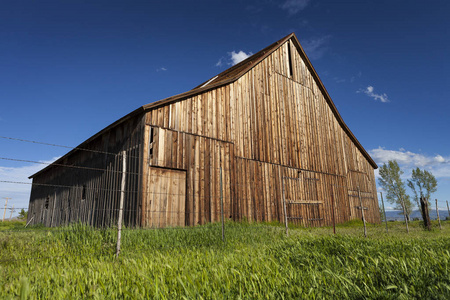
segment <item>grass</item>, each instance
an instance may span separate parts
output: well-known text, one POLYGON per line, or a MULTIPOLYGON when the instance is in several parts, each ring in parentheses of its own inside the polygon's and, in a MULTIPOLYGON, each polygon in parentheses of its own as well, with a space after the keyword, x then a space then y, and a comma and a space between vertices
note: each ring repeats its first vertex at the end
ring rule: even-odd
POLYGON ((332 235, 332 228, 290 228, 287 238, 282 224, 226 223, 226 243, 222 242, 220 224, 211 224, 194 228, 150 230, 124 229, 120 259, 115 259, 116 229, 101 230, 79 225, 53 229, 41 228, 23 228, 23 223, 4 222, 0 226, 0 299, 6 299, 77 298, 100 299, 133 299, 137 298, 162 299, 338 299, 346 298, 355 299, 450 299, 450 222, 443 222, 443 229, 439 230, 437 223, 433 223, 433 230, 429 232, 422 229, 419 222, 411 222, 409 235, 401 222, 390 222, 388 235, 383 225, 368 225, 368 238, 363 237, 361 221, 337 226, 337 235, 332 235))

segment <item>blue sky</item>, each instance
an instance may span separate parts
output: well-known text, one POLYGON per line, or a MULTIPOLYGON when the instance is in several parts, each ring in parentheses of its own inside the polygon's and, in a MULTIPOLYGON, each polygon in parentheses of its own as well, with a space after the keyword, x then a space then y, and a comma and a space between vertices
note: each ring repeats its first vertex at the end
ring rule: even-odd
MULTIPOLYGON (((92 135, 139 106, 189 90, 231 66, 234 61, 256 52, 290 33, 295 32, 346 123, 379 165, 395 158, 405 170, 405 179, 410 176, 411 168, 418 167, 432 171, 438 178, 438 192, 432 197, 439 199, 441 208, 450 197, 450 127, 449 110, 450 62, 448 58, 450 51, 450 1, 333 1, 303 0, 268 1, 40 1, 3 0, 0 7, 0 135, 10 137, 70 146, 76 146, 92 135)), ((0 138, 1 157, 46 162, 66 153, 68 149, 21 142, 0 138)), ((31 163, 2 160, 0 164, 0 179, 27 182, 27 177, 43 166, 31 163)), ((0 183, 0 198, 12 197, 7 206, 27 207, 30 186, 0 183)), ((4 199, 0 199, 0 207, 4 206, 4 199)))

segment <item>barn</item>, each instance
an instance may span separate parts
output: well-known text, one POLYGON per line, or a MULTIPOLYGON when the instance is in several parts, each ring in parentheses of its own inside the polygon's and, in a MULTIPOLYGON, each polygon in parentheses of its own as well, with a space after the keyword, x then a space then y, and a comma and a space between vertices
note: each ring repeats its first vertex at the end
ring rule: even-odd
POLYGON ((124 225, 131 227, 162 227, 191 226, 219 221, 222 215, 229 220, 254 222, 290 222, 305 226, 325 226, 361 218, 363 209, 367 221, 379 224, 380 220, 374 173, 376 164, 346 125, 294 33, 292 33, 241 62, 187 92, 142 106, 97 133, 56 161, 30 177, 32 181, 28 218, 29 223, 57 226, 80 222, 99 227, 114 226, 117 222, 122 198, 124 225))

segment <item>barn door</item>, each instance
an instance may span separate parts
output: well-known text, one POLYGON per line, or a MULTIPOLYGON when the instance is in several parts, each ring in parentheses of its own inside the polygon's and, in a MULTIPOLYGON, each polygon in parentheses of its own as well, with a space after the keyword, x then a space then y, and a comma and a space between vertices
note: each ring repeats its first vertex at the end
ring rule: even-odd
POLYGON ((186 171, 182 170, 178 170, 156 167, 149 167, 148 174, 148 188, 146 198, 146 206, 147 210, 145 214, 146 218, 146 226, 158 228, 184 226, 185 222, 186 185, 186 171))
POLYGON ((286 176, 283 178, 284 192, 284 200, 286 207, 286 215, 288 222, 305 226, 319 226, 323 225, 323 201, 319 201, 318 187, 320 183, 316 175, 312 172, 302 171, 295 177, 286 176))

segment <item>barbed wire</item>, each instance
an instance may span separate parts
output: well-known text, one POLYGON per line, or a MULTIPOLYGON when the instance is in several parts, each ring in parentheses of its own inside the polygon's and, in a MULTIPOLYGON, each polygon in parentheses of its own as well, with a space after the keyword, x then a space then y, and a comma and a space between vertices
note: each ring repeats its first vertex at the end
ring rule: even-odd
MULTIPOLYGON (((44 165, 49 166, 54 166, 79 169, 83 170, 94 171, 99 171, 111 173, 115 173, 123 175, 135 175, 141 177, 144 175, 143 172, 133 172, 125 170, 115 170, 116 169, 121 169, 120 162, 115 162, 115 169, 111 167, 103 168, 98 168, 81 166, 71 165, 70 164, 50 163, 39 161, 28 160, 16 158, 0 157, 0 160, 12 161, 17 162, 25 162, 44 165)), ((228 168, 209 166, 210 167, 200 166, 195 167, 199 171, 203 171, 207 169, 219 171, 221 168, 223 173, 232 171, 228 168)), ((159 166, 158 161, 156 165, 149 165, 149 167, 162 168, 169 168, 173 169, 187 172, 189 170, 180 168, 175 168, 164 163, 159 166)), ((177 180, 177 178, 162 175, 158 175, 149 173, 147 176, 152 176, 160 178, 166 178, 174 180, 177 180)), ((179 180, 184 180, 183 178, 179 178, 179 180)), ((202 180, 200 179, 193 179, 196 180, 202 180)))
MULTIPOLYGON (((200 178, 201 174, 205 174, 208 169, 210 170, 210 177, 216 179, 209 186, 210 193, 214 194, 218 192, 218 179, 224 178, 229 189, 231 185, 235 188, 243 186, 248 186, 248 183, 255 182, 255 178, 247 178, 248 182, 239 183, 238 180, 231 180, 227 174, 233 170, 227 167, 223 168, 222 165, 227 166, 229 162, 225 159, 223 162, 220 153, 218 156, 210 158, 211 165, 206 165, 206 160, 204 161, 205 165, 190 165, 190 167, 194 166, 195 172, 199 174, 194 176, 188 180, 195 185, 200 182, 204 182, 206 178, 200 178), (219 170, 223 172, 222 177, 217 174, 219 170)), ((99 192, 104 191, 111 193, 140 193, 147 196, 152 195, 156 196, 160 195, 171 196, 187 196, 206 201, 213 199, 218 200, 218 195, 205 196, 198 193, 189 194, 147 191, 145 192, 126 189, 116 189, 91 187, 87 185, 72 185, 54 184, 21 182, 17 181, 1 180, 0 183, 21 184, 28 184, 34 186, 38 186, 60 188, 73 189, 73 188, 99 192)), ((142 179, 144 172, 136 172, 116 170, 118 165, 120 165, 118 160, 114 162, 114 166, 105 168, 107 169, 78 166, 68 164, 52 163, 14 158, 0 157, 0 159, 5 160, 57 166, 62 167, 81 169, 89 171, 99 171, 107 173, 114 173, 124 175, 133 175, 137 177, 137 180, 142 179)), ((114 153, 77 147, 72 147, 29 140, 0 136, 0 138, 18 141, 65 148, 117 156, 121 156, 121 153, 114 153)), ((172 168, 180 165, 176 162, 168 163, 168 160, 157 160, 152 157, 149 161, 157 165, 149 165, 149 167, 168 167, 172 168)), ((171 214, 175 213, 180 214, 191 214, 200 212, 188 212, 184 211, 180 212, 156 211, 143 211, 139 209, 129 210, 124 209, 124 212, 162 213, 171 214)), ((169 179, 173 181, 177 180, 184 181, 187 179, 148 173, 145 176, 169 179)), ((320 181, 318 178, 298 178, 283 176, 283 179, 291 179, 307 181, 312 179, 320 181)), ((306 191, 296 191, 297 187, 290 187, 288 183, 286 186, 287 192, 292 188, 294 193, 309 193, 306 191)), ((231 202, 235 196, 225 196, 221 199, 231 202)), ((90 212, 101 211, 96 209, 90 210, 84 205, 77 210, 85 209, 90 212)), ((138 151, 140 146, 136 145, 133 149, 128 149, 127 152, 134 151, 138 151)), ((245 199, 253 199, 252 193, 240 198, 245 199)), ((127 153, 127 158, 141 158, 141 156, 132 156, 127 153)), ((318 183, 324 186, 320 186, 326 189, 327 183, 323 182, 318 183)), ((318 193, 317 186, 309 192, 318 193)), ((354 195, 347 194, 342 198, 351 197, 357 197, 354 195)), ((103 209, 103 211, 118 211, 114 209, 103 209)), ((438 200, 438 203, 445 204, 444 200, 438 200)), ((370 191, 361 191, 361 193, 373 193, 370 191)), ((83 201, 92 201, 92 199, 81 199, 83 201)), ((56 208, 55 210, 60 212, 65 210, 56 208)), ((189 173, 193 171, 188 170, 183 170, 189 173)), ((202 158, 206 152, 200 154, 202 158)), ((348 191, 351 186, 346 185, 348 191)), ((267 170, 262 172, 267 175, 267 170)), ((314 172, 313 170, 302 170, 314 172)), ((324 197, 327 194, 324 190, 324 197)), ((262 188, 265 192, 266 187, 262 188)), ((80 199, 75 199, 75 201, 79 201, 80 199)))
POLYGON ((86 167, 80 166, 70 165, 55 163, 49 163, 36 161, 20 159, 12 158, 0 157, 0 160, 14 161, 17 162, 26 162, 30 163, 41 164, 49 166, 50 165, 54 166, 71 168, 88 170, 91 171, 98 171, 115 173, 124 174, 140 175, 140 173, 136 173, 127 171, 126 172, 106 169, 100 168, 86 167))
MULTIPOLYGON (((89 149, 85 148, 75 147, 63 145, 49 143, 36 141, 34 140, 30 140, 18 138, 8 137, 4 136, 0 136, 1 139, 6 139, 10 140, 23 142, 37 144, 49 146, 64 148, 73 150, 77 150, 90 152, 95 153, 104 154, 116 156, 120 156, 122 154, 120 153, 116 153, 98 150, 89 149)), ((131 157, 134 158, 141 158, 139 157, 131 157)))

